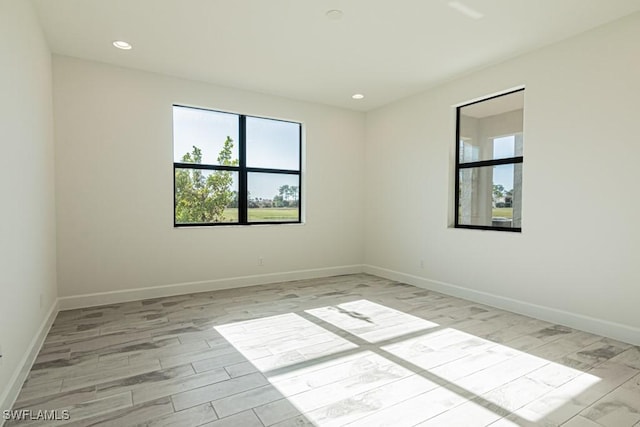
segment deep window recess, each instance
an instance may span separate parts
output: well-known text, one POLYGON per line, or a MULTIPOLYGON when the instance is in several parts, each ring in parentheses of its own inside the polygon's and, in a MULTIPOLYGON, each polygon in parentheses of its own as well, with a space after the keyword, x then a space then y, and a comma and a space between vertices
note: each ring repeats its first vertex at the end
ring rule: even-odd
POLYGON ((174 226, 244 225, 301 222, 301 124, 297 123, 174 105, 173 109, 174 143, 174 226))
POLYGON ((522 193, 524 89, 515 91, 457 107, 455 187, 455 227, 477 229, 521 232, 522 228, 522 193))

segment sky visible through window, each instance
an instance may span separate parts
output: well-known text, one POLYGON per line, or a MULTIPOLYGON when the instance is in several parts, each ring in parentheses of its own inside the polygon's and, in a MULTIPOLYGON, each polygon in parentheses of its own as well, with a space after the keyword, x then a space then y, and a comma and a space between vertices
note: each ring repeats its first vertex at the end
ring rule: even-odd
MULTIPOLYGON (((174 154, 174 162, 182 162, 184 155, 193 151, 193 145, 202 150, 202 163, 218 165, 217 157, 229 135, 234 142, 232 159, 238 159, 238 115, 194 108, 174 106, 173 110, 174 154)), ((251 117, 247 117, 247 166, 252 167, 299 170, 299 124, 289 122, 251 117)), ((270 174, 252 174, 249 184, 250 198, 273 199, 282 185, 298 185, 298 176, 290 176, 270 174)), ((237 182, 232 185, 237 188, 237 182)))
POLYGON ((222 149, 227 136, 231 137, 234 142, 233 158, 238 158, 238 119, 237 115, 183 107, 174 107, 173 111, 174 137, 174 162, 181 162, 184 155, 191 152, 195 146, 201 149, 203 154, 202 164, 218 164, 217 160, 218 154, 222 149))

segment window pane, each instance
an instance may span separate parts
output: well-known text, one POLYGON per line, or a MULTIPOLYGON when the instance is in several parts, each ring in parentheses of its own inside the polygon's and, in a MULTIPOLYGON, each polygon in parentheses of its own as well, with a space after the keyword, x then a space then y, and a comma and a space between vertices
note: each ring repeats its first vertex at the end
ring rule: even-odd
POLYGON ((459 169, 459 208, 458 223, 462 225, 471 225, 516 228, 521 228, 522 206, 522 163, 494 166, 459 169))
POLYGON ((300 170, 300 124, 296 123, 251 117, 246 117, 247 158, 247 166, 265 168, 275 169, 300 170))
POLYGON ((248 173, 248 218, 249 222, 262 222, 299 221, 299 175, 260 173, 248 173))
POLYGON ((473 145, 473 141, 467 138, 464 138, 459 141, 459 148, 460 146, 459 152, 460 156, 459 161, 461 163, 470 162, 474 162, 479 160, 479 148, 477 145, 473 145))
POLYGON ((459 134, 460 154, 459 161, 463 163, 467 162, 509 158, 523 155, 523 123, 524 91, 520 91, 466 106, 460 107, 459 134))
POLYGON ((238 222, 238 172, 191 169, 175 168, 175 215, 176 223, 182 224, 195 223, 229 223, 238 222))
POLYGON ((211 164, 209 165, 237 165, 238 153, 238 136, 239 120, 237 115, 193 108, 174 106, 173 111, 174 135, 174 162, 211 164))

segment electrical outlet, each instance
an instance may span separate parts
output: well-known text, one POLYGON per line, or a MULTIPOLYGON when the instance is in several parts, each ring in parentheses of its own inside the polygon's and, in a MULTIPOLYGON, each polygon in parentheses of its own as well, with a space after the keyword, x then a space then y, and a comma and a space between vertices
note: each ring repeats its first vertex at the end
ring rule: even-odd
POLYGON ((2 365, 3 361, 3 357, 4 355, 2 351, 2 347, 0 344, 0 366, 2 365))
POLYGON ((261 256, 259 256, 258 259, 258 266, 263 266, 264 264, 264 258, 261 256))

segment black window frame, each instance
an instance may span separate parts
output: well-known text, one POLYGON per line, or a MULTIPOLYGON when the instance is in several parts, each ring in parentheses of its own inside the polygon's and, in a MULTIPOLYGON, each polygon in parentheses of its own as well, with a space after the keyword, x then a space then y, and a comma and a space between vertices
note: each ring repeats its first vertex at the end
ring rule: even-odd
POLYGON ((302 178, 302 123, 286 120, 230 112, 180 104, 172 104, 172 112, 175 107, 194 109, 238 116, 238 166, 226 166, 222 165, 173 162, 173 222, 174 228, 191 227, 265 225, 296 224, 302 224, 302 203, 303 199, 302 178), (186 169, 217 170, 229 171, 238 173, 238 222, 233 222, 177 223, 176 218, 176 169, 186 169), (299 127, 298 140, 298 146, 299 154, 297 170, 289 169, 279 169, 252 167, 248 167, 246 163, 246 121, 247 117, 295 124, 299 127), (282 221, 248 221, 248 177, 249 173, 266 173, 298 176, 298 219, 292 221, 288 220, 282 221))
POLYGON ((515 157, 469 162, 460 162, 460 117, 462 108, 504 96, 524 91, 525 87, 515 90, 488 97, 461 105, 456 107, 456 138, 455 145, 456 149, 455 162, 455 187, 454 228, 469 229, 502 231, 511 232, 522 232, 522 227, 506 227, 464 224, 459 224, 460 182, 460 169, 466 169, 513 164, 523 164, 523 156, 513 156, 515 157))

